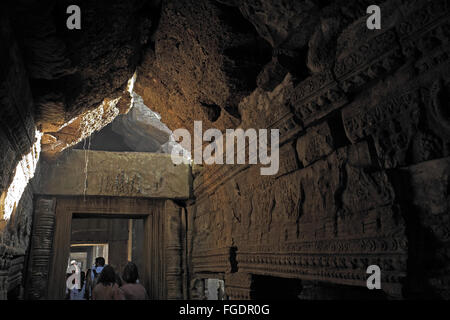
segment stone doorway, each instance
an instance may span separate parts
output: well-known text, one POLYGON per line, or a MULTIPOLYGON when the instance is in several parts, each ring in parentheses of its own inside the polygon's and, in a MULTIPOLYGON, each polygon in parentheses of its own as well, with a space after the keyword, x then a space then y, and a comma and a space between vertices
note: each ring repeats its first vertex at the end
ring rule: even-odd
POLYGON ((143 254, 142 261, 143 267, 140 271, 143 285, 147 288, 150 299, 161 299, 165 297, 164 246, 164 230, 163 215, 165 200, 126 198, 92 197, 85 198, 81 197, 61 197, 51 199, 39 199, 36 215, 37 222, 34 229, 36 237, 33 241, 31 250, 28 289, 30 298, 37 299, 64 299, 65 287, 66 265, 70 254, 71 234, 73 221, 80 218, 137 219, 143 220, 143 254), (39 236, 43 234, 53 239, 50 249, 39 247, 50 243, 40 241, 39 236))
POLYGON ((107 264, 111 265, 120 276, 127 262, 130 261, 134 262, 142 275, 144 268, 143 262, 144 240, 144 219, 141 218, 135 219, 108 217, 101 217, 85 215, 81 216, 74 214, 72 221, 72 225, 70 247, 70 261, 75 260, 81 264, 80 269, 85 272, 93 266, 96 257, 103 257, 107 264))

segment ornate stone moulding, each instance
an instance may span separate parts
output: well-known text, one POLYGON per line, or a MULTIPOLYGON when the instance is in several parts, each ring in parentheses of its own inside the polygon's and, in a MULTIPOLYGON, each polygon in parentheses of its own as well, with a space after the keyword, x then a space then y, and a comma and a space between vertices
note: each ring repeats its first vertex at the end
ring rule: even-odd
POLYGON ((305 126, 309 126, 314 122, 321 119, 333 111, 345 105, 348 101, 344 93, 339 87, 331 71, 325 71, 321 73, 313 75, 296 86, 290 100, 290 104, 293 109, 298 120, 305 126))
POLYGON ((231 247, 222 247, 224 248, 211 249, 207 249, 196 252, 194 252, 192 257, 194 273, 209 272, 216 272, 220 273, 229 272, 233 269, 230 262, 231 251, 231 247))

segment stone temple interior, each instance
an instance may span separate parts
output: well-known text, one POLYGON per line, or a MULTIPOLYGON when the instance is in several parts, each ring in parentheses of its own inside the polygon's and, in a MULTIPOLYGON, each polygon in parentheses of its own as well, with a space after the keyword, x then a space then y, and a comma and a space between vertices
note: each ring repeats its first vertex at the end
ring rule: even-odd
POLYGON ((300 299, 304 300, 363 299, 372 300, 449 299, 450 205, 450 2, 445 0, 380 0, 381 28, 369 29, 367 8, 375 3, 371 0, 24 0, 0 3, 0 299, 25 300, 64 299, 67 262, 73 258, 90 267, 94 256, 102 255, 118 271, 130 260, 135 262, 150 299, 300 299), (194 121, 201 121, 204 129, 279 129, 279 170, 274 175, 260 175, 261 163, 225 164, 194 163, 173 132, 181 127, 194 135, 194 121), (373 264, 380 268, 381 290, 367 289, 367 268, 373 264), (81 10, 81 28, 68 28, 68 6, 77 5, 81 10), (176 165, 170 156, 175 149, 186 160, 176 165))

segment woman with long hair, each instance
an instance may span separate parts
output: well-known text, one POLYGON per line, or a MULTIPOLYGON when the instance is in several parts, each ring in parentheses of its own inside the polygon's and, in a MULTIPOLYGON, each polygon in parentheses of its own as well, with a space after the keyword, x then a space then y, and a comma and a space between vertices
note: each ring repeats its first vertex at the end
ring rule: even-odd
POLYGON ((103 268, 100 274, 96 285, 93 290, 92 295, 93 300, 124 300, 123 294, 116 282, 116 275, 113 267, 108 265, 103 268))
POLYGON ((123 283, 120 289, 124 296, 125 300, 144 300, 149 299, 145 288, 138 281, 139 276, 137 266, 132 262, 128 262, 124 269, 122 277, 123 283))

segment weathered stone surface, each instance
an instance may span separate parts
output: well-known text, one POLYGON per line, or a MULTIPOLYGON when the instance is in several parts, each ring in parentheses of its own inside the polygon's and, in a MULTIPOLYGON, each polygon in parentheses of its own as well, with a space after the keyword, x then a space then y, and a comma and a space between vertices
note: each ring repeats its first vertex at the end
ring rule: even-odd
POLYGON ((354 142, 368 136, 373 136, 378 156, 383 166, 389 168, 404 164, 409 149, 419 122, 420 110, 420 93, 418 89, 414 87, 410 87, 401 91, 391 90, 393 94, 382 100, 376 97, 380 91, 378 88, 371 92, 371 96, 367 96, 354 102, 354 103, 343 110, 343 120, 345 129, 350 140, 354 142))
POLYGON ((118 111, 114 113, 98 110, 110 102, 122 97, 122 105, 127 98, 125 91, 128 80, 132 77, 140 57, 142 47, 147 41, 150 31, 154 1, 149 0, 117 1, 98 1, 94 3, 85 0, 73 1, 56 1, 52 0, 44 2, 31 0, 13 4, 9 11, 14 18, 12 23, 20 41, 29 75, 32 80, 31 84, 36 107, 36 121, 41 130, 47 132, 48 136, 44 141, 44 152, 55 154, 76 143, 100 127, 100 121, 95 125, 85 118, 92 115, 91 111, 100 116, 107 125, 117 114, 126 112, 126 107, 119 105, 118 111), (79 5, 82 11, 82 30, 70 30, 66 27, 67 7, 74 4, 79 5))
POLYGON ((8 278, 9 270, 11 266, 11 261, 13 257, 14 252, 13 248, 7 246, 2 243, 0 243, 0 300, 6 300, 7 298, 8 284, 8 278))
MULTIPOLYGON (((450 159, 448 158, 441 159, 427 162, 421 164, 402 169, 410 174, 411 182, 414 192, 411 196, 414 205, 419 208, 423 214, 430 217, 437 217, 443 213, 447 213, 449 204, 448 199, 449 196, 447 188, 450 182, 450 159)), ((445 223, 440 226, 445 227, 445 223)))
POLYGON ((251 300, 251 292, 252 278, 250 274, 237 272, 238 273, 231 273, 227 274, 225 280, 227 284, 226 288, 226 293, 231 300, 251 300))
POLYGON ((296 86, 293 94, 290 99, 290 104, 295 113, 300 123, 306 126, 324 117, 336 109, 341 107, 348 102, 347 98, 334 79, 333 74, 329 71, 324 71, 308 78, 296 86))
POLYGON ((111 100, 105 99, 102 104, 96 108, 81 115, 75 118, 69 123, 64 125, 56 132, 49 132, 44 134, 43 151, 48 157, 54 157, 59 153, 67 148, 75 145, 95 132, 101 129, 108 124, 113 121, 116 116, 120 113, 118 106, 121 98, 111 100))
POLYGON ((56 199, 49 197, 39 197, 36 201, 34 220, 33 233, 31 243, 30 263, 28 273, 29 271, 28 283, 26 284, 27 292, 27 298, 34 300, 44 299, 47 295, 47 289, 48 285, 50 268, 51 268, 50 263, 52 256, 53 242, 53 238, 55 226, 55 215, 56 199))
POLYGON ((305 167, 324 156, 330 154, 334 149, 333 139, 330 128, 326 122, 321 124, 321 125, 308 129, 307 133, 299 138, 297 141, 297 145, 296 147, 298 156, 300 160, 305 167))
POLYGON ((377 155, 381 165, 387 168, 393 168, 447 156, 444 146, 450 137, 447 133, 448 123, 444 110, 444 102, 449 81, 448 74, 450 63, 444 63, 439 70, 427 72, 419 79, 412 76, 413 69, 409 67, 405 68, 403 72, 391 77, 387 77, 384 82, 378 84, 367 90, 365 96, 360 96, 342 110, 342 116, 345 130, 348 138, 353 142, 372 137, 377 155), (379 96, 382 91, 384 96, 379 96))
MULTIPOLYGON (((352 92, 380 77, 390 74, 404 63, 404 58, 402 54, 400 45, 397 41, 397 35, 392 21, 398 21, 398 16, 395 15, 397 7, 392 8, 382 8, 388 13, 384 18, 382 30, 371 31, 366 26, 367 17, 362 17, 356 21, 343 31, 337 40, 337 45, 336 60, 334 70, 334 74, 341 88, 346 92, 352 92)), ((393 0, 391 4, 396 3, 393 0)))
MULTIPOLYGON (((442 56, 442 52, 438 49, 442 46, 447 46, 449 35, 444 30, 448 29, 448 20, 450 11, 450 7, 447 1, 443 0, 435 1, 418 1, 412 5, 405 1, 400 8, 404 18, 396 27, 403 53, 408 57, 433 55, 442 56)), ((422 64, 423 60, 419 58, 416 63, 416 67, 428 67, 422 64)), ((438 60, 434 61, 439 63, 438 60)))
MULTIPOLYGON (((194 263, 203 256, 218 256, 224 249, 224 245, 237 248, 237 264, 239 271, 275 274, 279 276, 317 279, 344 284, 365 285, 365 262, 377 261, 393 273, 385 281, 386 291, 395 296, 399 294, 399 287, 406 270, 406 239, 400 217, 392 205, 395 197, 393 189, 385 172, 372 171, 373 166, 367 145, 363 143, 340 149, 323 160, 319 160, 307 168, 295 171, 280 177, 261 177, 256 173, 258 168, 254 166, 234 176, 206 197, 198 198, 194 215, 195 234, 194 239, 194 263), (332 258, 338 252, 342 259, 332 258), (359 258, 367 253, 367 258, 359 258)), ((226 264, 214 264, 214 270, 225 270, 226 264)))
POLYGON ((259 34, 263 37, 274 47, 279 47, 281 44, 288 48, 298 48, 307 43, 312 30, 317 22, 318 14, 318 7, 312 1, 301 1, 280 3, 273 1, 264 1, 259 0, 255 1, 238 1, 236 2, 244 16, 252 22, 259 34))
POLYGON ((256 77, 262 68, 271 58, 270 47, 256 32, 251 24, 246 21, 238 9, 211 1, 200 1, 184 0, 175 2, 164 2, 158 29, 155 35, 155 52, 148 52, 138 72, 136 92, 143 97, 145 104, 162 115, 162 120, 170 129, 185 128, 193 130, 193 120, 203 120, 203 126, 205 130, 213 126, 218 129, 233 128, 239 123, 240 114, 236 111, 239 101, 256 87, 256 77))
POLYGON ((267 64, 258 76, 257 81, 257 86, 262 89, 266 91, 272 91, 276 86, 282 82, 288 72, 288 70, 279 63, 278 59, 274 57, 271 62, 267 64))
MULTIPOLYGON (((205 298, 204 278, 214 275, 223 279, 229 298, 244 299, 273 294, 262 290, 285 277, 302 286, 294 287, 294 298, 360 298, 363 291, 366 298, 449 298, 448 209, 448 158, 450 154, 450 125, 448 107, 450 85, 449 6, 446 0, 382 0, 382 30, 369 30, 365 24, 371 0, 331 1, 209 0, 158 1, 149 0, 80 2, 83 12, 83 30, 67 32, 63 18, 69 1, 19 1, 12 11, 0 9, 0 37, 5 46, 0 47, 0 147, 0 185, 2 193, 9 187, 18 162, 34 142, 35 122, 44 133, 42 144, 48 155, 54 155, 87 137, 129 110, 131 97, 125 86, 138 65, 136 88, 146 105, 160 114, 171 130, 184 127, 192 132, 193 120, 203 120, 203 129, 263 128, 280 130, 280 170, 275 176, 260 176, 260 165, 206 165, 195 171, 194 198, 187 201, 187 216, 176 210, 164 217, 168 243, 157 244, 171 254, 166 269, 171 298, 191 290, 191 298, 205 298), (366 291, 366 268, 373 263, 382 269, 382 291, 366 291), (190 286, 187 280, 181 270, 189 270, 190 286), (10 12, 13 19, 3 19, 10 12)), ((168 157, 126 153, 99 153, 80 150, 68 154, 43 169, 43 182, 37 185, 60 195, 95 195, 141 197, 171 197, 186 200, 189 177, 189 167, 174 167, 168 157)), ((0 298, 5 298, 10 287, 20 282, 20 268, 29 232, 29 211, 33 190, 27 189, 9 222, 3 220, 0 247, 0 298)), ((140 121, 144 112, 121 117, 137 117, 119 130, 127 139, 120 140, 128 149, 154 151, 167 136, 140 121), (155 142, 143 137, 154 134, 155 142)), ((38 298, 46 281, 45 265, 38 264, 50 256, 48 241, 33 247, 32 264, 37 265, 32 294, 38 298)), ((38 240, 51 232, 51 212, 47 212, 46 224, 39 226, 35 235, 38 240)))
POLYGON ((164 198, 175 199, 188 199, 190 195, 191 182, 190 171, 190 165, 173 165, 170 155, 141 153, 122 153, 94 151, 73 150, 65 154, 50 165, 43 165, 42 172, 42 178, 36 192, 40 194, 53 195, 71 195, 83 196, 96 195, 126 197, 164 198))
POLYGON ((450 279, 448 275, 450 271, 448 263, 450 256, 450 224, 449 205, 450 196, 449 192, 450 174, 450 158, 443 158, 404 168, 400 172, 397 184, 400 191, 407 180, 410 187, 403 191, 404 200, 409 203, 408 211, 405 218, 409 227, 411 240, 416 245, 412 247, 408 286, 413 298, 425 291, 430 298, 441 297, 445 299, 450 298, 450 279))
POLYGON ((242 120, 241 127, 246 128, 260 128, 262 129, 275 126, 280 129, 276 124, 280 117, 291 113, 286 103, 293 90, 293 82, 291 74, 287 74, 284 78, 283 81, 272 90, 268 91, 258 88, 250 95, 244 98, 239 105, 239 110, 242 120), (277 109, 277 114, 272 111, 277 109))

